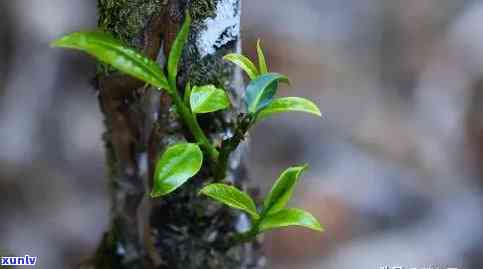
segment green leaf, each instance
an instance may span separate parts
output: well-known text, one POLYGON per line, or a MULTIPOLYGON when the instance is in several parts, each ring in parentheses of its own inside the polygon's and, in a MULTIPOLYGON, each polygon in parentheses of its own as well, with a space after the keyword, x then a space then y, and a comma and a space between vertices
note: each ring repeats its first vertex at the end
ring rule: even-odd
POLYGON ((201 150, 197 144, 187 143, 182 143, 169 147, 157 162, 154 177, 154 186, 151 195, 153 198, 165 195, 175 190, 198 172, 201 168, 203 157, 201 150))
POLYGON ((63 37, 51 43, 52 46, 58 47, 75 49, 83 51, 95 57, 103 62, 111 65, 122 72, 130 75, 161 89, 169 89, 167 81, 159 65, 155 62, 147 58, 134 50, 127 47, 107 33, 101 32, 76 32, 63 37))
POLYGON ((231 53, 233 54, 228 54, 223 57, 224 60, 230 61, 237 65, 245 71, 251 80, 253 80, 260 74, 253 62, 249 59, 243 55, 239 54, 231 53))
POLYGON ((254 219, 259 219, 255 204, 251 197, 247 193, 243 192, 232 186, 216 183, 218 184, 211 184, 204 187, 199 193, 205 195, 224 204, 233 208, 239 209, 247 213, 254 219))
POLYGON ((292 196, 295 186, 297 183, 301 174, 307 167, 307 165, 304 166, 290 167, 283 172, 273 186, 270 192, 267 196, 264 202, 264 208, 263 210, 264 214, 272 214, 284 209, 286 205, 292 196))
POLYGON ((273 98, 276 93, 278 86, 278 82, 284 82, 288 83, 289 81, 287 77, 283 75, 275 73, 266 73, 258 77, 250 82, 247 88, 245 98, 245 102, 249 113, 255 114, 259 111, 267 106, 272 102, 273 98))
POLYGON ((180 59, 182 55, 183 49, 187 41, 189 33, 191 22, 191 18, 189 14, 190 13, 186 13, 185 19, 183 24, 172 45, 171 51, 170 51, 168 59, 168 76, 169 80, 172 85, 176 85, 176 79, 178 71, 178 64, 180 59))
POLYGON ((224 90, 216 88, 214 85, 207 85, 199 87, 197 86, 193 87, 190 98, 191 109, 193 113, 207 113, 216 111, 227 108, 230 104, 229 98, 224 90))
POLYGON ((285 112, 304 112, 313 114, 321 117, 321 113, 317 106, 311 101, 303 98, 297 97, 285 97, 283 98, 274 99, 271 104, 266 107, 259 112, 257 119, 263 119, 274 114, 285 112))
POLYGON ((257 52, 260 74, 264 74, 268 73, 268 69, 262 47, 261 46, 261 41, 262 40, 258 39, 257 44, 257 52))
POLYGON ((308 228, 313 230, 320 231, 324 231, 317 219, 310 213, 300 209, 292 208, 287 208, 279 211, 273 214, 265 216, 261 221, 259 227, 259 231, 261 232, 277 228, 280 228, 290 226, 300 226, 308 228))

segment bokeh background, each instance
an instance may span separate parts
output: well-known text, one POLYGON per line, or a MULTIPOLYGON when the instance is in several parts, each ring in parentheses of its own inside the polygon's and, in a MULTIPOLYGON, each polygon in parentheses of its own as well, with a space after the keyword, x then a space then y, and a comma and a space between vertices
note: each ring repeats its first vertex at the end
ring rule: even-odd
MULTIPOLYGON (((262 38, 271 69, 290 75, 294 86, 280 90, 283 95, 297 95, 314 99, 322 109, 323 119, 300 114, 282 115, 259 124, 251 134, 250 162, 252 173, 251 186, 260 186, 263 194, 285 167, 308 162, 311 168, 304 176, 292 204, 315 213, 327 229, 322 235, 298 229, 274 232, 267 235, 264 250, 268 257, 269 269, 311 268, 338 269, 361 268, 377 269, 384 265, 408 268, 483 268, 483 0, 243 0, 242 32, 245 52, 253 56, 256 38, 262 38)), ((103 126, 95 92, 91 84, 95 69, 93 60, 80 54, 49 48, 48 42, 68 32, 96 27, 96 0, 90 0, 5 0, 0 4, 0 252, 39 256, 39 268, 72 268, 93 251, 108 222, 109 204, 102 140, 103 126)))

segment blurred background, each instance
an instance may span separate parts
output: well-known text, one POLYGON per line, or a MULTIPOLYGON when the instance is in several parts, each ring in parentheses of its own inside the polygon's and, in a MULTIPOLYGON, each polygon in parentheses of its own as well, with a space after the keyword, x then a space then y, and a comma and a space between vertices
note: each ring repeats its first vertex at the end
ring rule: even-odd
MULTIPOLYGON (((260 186, 264 194, 281 171, 290 165, 309 163, 311 168, 304 176, 292 204, 315 213, 327 230, 322 235, 298 229, 273 232, 267 235, 264 250, 268 257, 269 268, 339 269, 360 268, 378 269, 382 266, 401 266, 405 268, 483 268, 483 0, 263 0, 243 0, 242 33, 245 52, 253 56, 256 38, 262 38, 271 69, 289 75, 293 83, 291 88, 282 88, 281 94, 308 97, 317 102, 323 114, 323 120, 303 114, 281 115, 259 124, 251 134, 250 164, 252 168, 251 186, 260 186)), ((47 0, 0 1, 0 254, 39 255, 39 268, 72 268, 93 251, 108 223, 109 202, 102 140, 103 126, 96 95, 91 83, 95 73, 94 61, 84 55, 49 48, 48 42, 68 32, 94 28, 96 24, 96 1, 47 0)))

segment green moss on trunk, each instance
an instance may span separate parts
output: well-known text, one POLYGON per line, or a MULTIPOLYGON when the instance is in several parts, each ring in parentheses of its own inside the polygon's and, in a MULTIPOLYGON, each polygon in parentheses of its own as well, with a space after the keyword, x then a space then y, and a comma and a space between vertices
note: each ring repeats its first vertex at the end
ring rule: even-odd
POLYGON ((100 29, 110 32, 128 44, 135 47, 139 48, 142 46, 140 38, 141 34, 150 18, 155 14, 159 14, 161 7, 161 0, 99 0, 98 3, 99 21, 98 25, 100 29))

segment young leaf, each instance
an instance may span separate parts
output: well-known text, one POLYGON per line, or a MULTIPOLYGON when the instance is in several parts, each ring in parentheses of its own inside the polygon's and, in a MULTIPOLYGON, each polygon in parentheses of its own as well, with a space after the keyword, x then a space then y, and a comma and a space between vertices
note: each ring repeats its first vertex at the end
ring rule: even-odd
POLYGON ((261 41, 262 40, 258 39, 257 44, 257 52, 260 74, 263 74, 268 73, 268 69, 262 47, 261 46, 261 41))
POLYGON ((283 75, 275 73, 267 73, 262 75, 251 81, 247 88, 245 97, 245 101, 247 108, 248 112, 255 114, 262 109, 269 105, 273 99, 273 97, 276 93, 278 86, 278 82, 284 82, 288 83, 289 81, 287 77, 283 75))
POLYGON ((317 106, 311 101, 303 98, 297 97, 285 97, 281 98, 275 99, 266 107, 259 112, 257 119, 263 119, 274 114, 285 112, 296 112, 294 111, 310 113, 321 117, 321 113, 317 106))
POLYGON ((151 195, 153 198, 165 195, 175 190, 198 172, 201 168, 203 156, 198 144, 186 143, 182 143, 169 147, 157 162, 154 177, 154 186, 151 195))
POLYGON ((301 174, 308 166, 299 166, 297 167, 291 167, 285 170, 280 176, 273 186, 270 192, 267 196, 264 202, 264 214, 272 214, 284 209, 286 205, 290 199, 293 193, 294 188, 298 181, 301 174))
POLYGON ((300 226, 308 228, 313 230, 320 231, 324 231, 317 219, 311 214, 307 212, 300 209, 292 208, 287 208, 279 211, 273 214, 265 216, 261 221, 259 227, 259 231, 261 232, 276 228, 291 226, 300 226))
POLYGON ((149 59, 132 49, 126 47, 120 42, 107 33, 99 32, 76 32, 63 37, 53 42, 51 46, 75 49, 83 51, 95 57, 101 61, 111 65, 122 72, 130 75, 161 89, 169 89, 167 81, 159 65, 153 61, 149 59))
POLYGON ((216 88, 214 85, 207 85, 199 87, 197 86, 193 87, 190 98, 191 109, 193 113, 207 113, 216 111, 227 108, 230 104, 229 98, 224 90, 216 88))
POLYGON ((168 76, 169 80, 172 85, 176 85, 176 79, 178 71, 178 64, 180 59, 182 55, 183 49, 187 41, 191 23, 191 18, 189 14, 190 13, 186 13, 185 19, 183 24, 172 45, 171 51, 170 51, 168 59, 168 76))
POLYGON ((228 54, 223 57, 224 60, 230 61, 235 64, 237 65, 245 71, 251 80, 253 80, 260 74, 253 62, 249 59, 243 55, 239 54, 231 53, 233 54, 228 54))
POLYGON ((223 203, 233 208, 239 209, 247 213, 254 219, 259 219, 259 216, 257 212, 256 207, 254 202, 249 195, 243 192, 232 186, 216 183, 218 184, 211 184, 204 187, 200 192, 200 194, 204 194, 213 199, 223 203))

